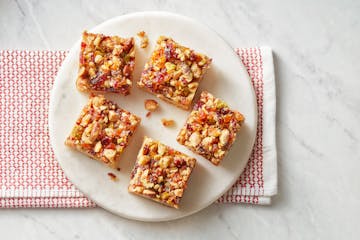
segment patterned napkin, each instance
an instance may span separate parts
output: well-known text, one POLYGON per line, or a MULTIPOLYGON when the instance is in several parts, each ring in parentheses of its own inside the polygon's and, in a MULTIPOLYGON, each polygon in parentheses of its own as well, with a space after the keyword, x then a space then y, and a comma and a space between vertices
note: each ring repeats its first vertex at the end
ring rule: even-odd
MULTIPOLYGON (((57 162, 49 142, 48 117, 50 90, 58 70, 67 53, 66 51, 26 51, 0 50, 0 208, 37 207, 92 207, 96 206, 92 201, 86 198, 67 178, 57 162)), ((276 101, 272 53, 270 48, 241 48, 236 51, 249 72, 257 96, 258 112, 258 125, 256 142, 247 167, 234 186, 216 202, 223 203, 241 203, 270 204, 271 197, 277 193, 277 174, 275 128, 275 99, 276 101)))

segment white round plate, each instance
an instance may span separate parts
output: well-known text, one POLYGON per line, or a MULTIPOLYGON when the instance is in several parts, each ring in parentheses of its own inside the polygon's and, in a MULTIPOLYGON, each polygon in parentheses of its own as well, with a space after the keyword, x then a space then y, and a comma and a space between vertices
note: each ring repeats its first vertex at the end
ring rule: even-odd
POLYGON ((88 96, 79 92, 74 85, 77 76, 80 41, 76 42, 60 68, 51 93, 49 117, 50 139, 56 157, 67 176, 82 192, 100 206, 115 214, 128 218, 145 221, 162 221, 175 219, 189 215, 206 207, 215 201, 221 196, 232 186, 243 170, 248 160, 255 140, 257 120, 257 110, 254 92, 248 75, 244 67, 232 48, 218 35, 206 26, 190 18, 166 12, 142 12, 117 17, 109 20, 90 30, 92 32, 125 37, 136 36, 137 32, 144 30, 148 35, 150 44, 145 50, 136 45, 136 59, 133 88, 130 95, 126 96, 111 94, 105 96, 117 102, 119 106, 136 114, 142 118, 142 122, 122 156, 120 164, 121 171, 117 172, 99 162, 95 161, 80 153, 65 146, 64 142, 79 115, 81 110, 88 100, 88 96), (176 142, 176 136, 188 116, 189 112, 177 108, 137 88, 135 82, 139 79, 141 71, 145 63, 154 47, 156 40, 159 35, 168 36, 183 45, 210 56, 213 60, 211 67, 205 76, 196 95, 196 100, 203 89, 226 101, 233 108, 243 113, 246 119, 244 126, 239 132, 237 139, 228 155, 219 166, 215 166, 205 159, 193 153, 176 142), (193 172, 178 211, 146 199, 128 193, 127 189, 131 170, 133 166, 144 135, 154 138, 197 159, 197 164, 193 172), (156 99, 160 104, 160 109, 149 118, 145 118, 144 100, 149 98, 156 99), (161 118, 170 118, 176 120, 176 126, 172 128, 164 128, 161 123, 161 118), (111 181, 107 173, 114 172, 118 177, 119 181, 111 181))

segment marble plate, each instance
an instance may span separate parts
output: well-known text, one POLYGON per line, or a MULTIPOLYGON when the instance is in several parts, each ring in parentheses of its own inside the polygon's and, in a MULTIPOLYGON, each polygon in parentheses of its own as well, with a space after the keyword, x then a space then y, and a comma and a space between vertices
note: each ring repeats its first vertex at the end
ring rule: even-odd
POLYGON ((166 35, 172 37, 181 44, 192 48, 213 58, 213 63, 201 84, 197 96, 204 89, 225 100, 231 107, 240 111, 246 116, 246 123, 239 133, 238 138, 231 150, 220 166, 216 167, 202 157, 195 155, 176 142, 176 136, 184 122, 189 112, 177 108, 158 99, 134 86, 130 95, 126 97, 112 94, 106 96, 118 103, 122 107, 142 117, 142 123, 122 157, 120 165, 121 171, 117 172, 100 163, 66 147, 64 142, 79 114, 82 108, 86 104, 88 96, 76 90, 75 81, 77 75, 80 40, 75 43, 65 60, 57 75, 51 94, 49 117, 50 138, 56 157, 67 176, 84 194, 106 210, 123 217, 145 221, 162 221, 180 218, 196 212, 206 207, 215 201, 227 191, 234 183, 243 170, 247 162, 255 140, 257 120, 257 112, 255 96, 249 77, 244 67, 232 48, 217 34, 206 26, 190 18, 166 12, 142 12, 121 16, 111 19, 88 31, 126 37, 135 36, 137 32, 143 30, 148 34, 150 43, 147 49, 142 49, 137 46, 136 61, 134 80, 139 79, 140 73, 154 46, 155 41, 159 35, 166 35), (133 166, 144 135, 157 139, 183 152, 195 157, 198 161, 178 210, 170 208, 140 197, 127 193, 130 172, 133 166), (160 104, 160 109, 149 118, 145 118, 144 102, 146 98, 156 99, 160 104), (172 128, 166 128, 162 126, 160 121, 163 117, 176 119, 176 126, 172 128), (113 172, 117 175, 119 180, 114 182, 109 179, 108 172, 113 172))

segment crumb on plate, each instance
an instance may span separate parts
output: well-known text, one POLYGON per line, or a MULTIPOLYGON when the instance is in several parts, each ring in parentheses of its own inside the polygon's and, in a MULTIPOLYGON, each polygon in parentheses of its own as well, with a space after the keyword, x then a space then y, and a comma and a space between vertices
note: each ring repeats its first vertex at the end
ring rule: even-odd
POLYGON ((152 99, 146 99, 144 103, 145 109, 151 112, 155 111, 158 107, 158 102, 152 99))
POLYGON ((108 172, 107 176, 108 175, 112 181, 116 181, 117 180, 117 176, 113 173, 112 172, 108 172))
POLYGON ((175 123, 175 121, 171 119, 168 119, 165 118, 161 119, 161 121, 163 125, 163 126, 168 127, 170 127, 174 125, 175 123))
POLYGON ((137 37, 138 35, 141 39, 140 46, 142 48, 146 48, 148 46, 149 40, 147 34, 143 31, 141 31, 137 33, 137 37))

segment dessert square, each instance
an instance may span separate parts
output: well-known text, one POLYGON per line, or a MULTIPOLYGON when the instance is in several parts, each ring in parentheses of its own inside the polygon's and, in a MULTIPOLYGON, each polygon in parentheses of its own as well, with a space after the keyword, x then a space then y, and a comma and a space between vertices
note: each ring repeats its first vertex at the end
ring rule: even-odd
POLYGON ((136 163, 132 172, 130 183, 128 188, 129 192, 136 194, 174 208, 179 208, 179 203, 187 186, 187 183, 194 167, 196 163, 196 160, 157 141, 147 137, 145 137, 141 148, 138 154, 136 163))
POLYGON ((235 140, 237 131, 239 130, 244 120, 243 115, 237 111, 231 110, 225 102, 209 93, 205 91, 201 93, 200 100, 196 103, 185 124, 177 136, 177 141, 181 144, 187 147, 194 152, 204 157, 210 161, 215 165, 218 165, 223 159, 231 147, 235 140))
POLYGON ((87 155, 92 158, 102 162, 113 168, 116 168, 122 152, 123 152, 129 142, 130 138, 134 133, 141 120, 139 117, 119 107, 114 103, 106 99, 101 95, 96 96, 91 96, 87 104, 83 109, 72 130, 65 142, 66 145, 75 149, 87 155))
POLYGON ((89 33, 85 31, 82 37, 79 65, 79 71, 76 83, 78 90, 85 92, 110 92, 121 93, 124 95, 129 95, 132 84, 132 78, 135 60, 134 38, 123 38, 116 36, 107 36, 100 34, 89 33))
POLYGON ((157 41, 157 45, 151 56, 150 60, 146 63, 140 79, 137 83, 139 87, 144 89, 160 98, 186 110, 190 109, 191 104, 199 85, 200 80, 202 79, 212 60, 203 54, 198 53, 186 47, 182 46, 169 37, 162 36, 161 35, 157 41))

